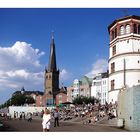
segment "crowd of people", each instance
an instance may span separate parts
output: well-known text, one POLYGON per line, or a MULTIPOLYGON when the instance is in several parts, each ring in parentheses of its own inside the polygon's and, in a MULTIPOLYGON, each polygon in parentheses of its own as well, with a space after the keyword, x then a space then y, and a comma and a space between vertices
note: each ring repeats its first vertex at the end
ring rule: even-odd
POLYGON ((99 104, 91 105, 93 104, 83 105, 76 105, 70 108, 64 107, 59 107, 55 109, 50 110, 50 111, 46 108, 43 115, 43 121, 42 123, 43 127, 43 131, 49 131, 50 127, 50 124, 51 126, 53 122, 54 123, 54 127, 59 126, 59 121, 78 121, 83 123, 84 124, 94 124, 105 118, 109 120, 117 117, 117 104, 107 104, 107 103, 104 105, 99 104))
MULTIPOLYGON (((105 118, 109 120, 114 118, 117 117, 117 106, 116 102, 115 104, 109 103, 111 104, 100 105, 102 104, 98 103, 93 105, 92 104, 72 105, 74 106, 55 107, 57 108, 53 109, 50 110, 46 108, 40 112, 39 112, 36 114, 34 114, 30 112, 27 113, 23 112, 18 112, 14 111, 14 115, 13 119, 26 120, 29 122, 31 122, 34 115, 36 115, 41 118, 42 118, 42 123, 43 131, 45 132, 50 130, 50 126, 52 125, 55 127, 59 127, 59 121, 69 121, 80 122, 83 124, 94 124, 105 118)), ((11 115, 9 113, 5 114, 4 113, 0 113, 0 116, 4 117, 8 119, 11 119, 11 115)))
POLYGON ((60 115, 59 120, 63 120, 64 121, 68 120, 83 121, 83 123, 95 123, 102 119, 102 118, 107 117, 108 120, 117 117, 117 104, 110 104, 112 103, 108 104, 107 103, 104 105, 99 104, 91 105, 93 104, 84 105, 86 104, 80 105, 74 105, 76 106, 69 108, 71 109, 68 109, 64 107, 59 109, 59 111, 60 115))
POLYGON ((0 117, 10 120, 10 119, 19 120, 27 120, 29 122, 33 121, 32 120, 32 115, 34 115, 30 112, 24 113, 26 112, 18 112, 14 111, 13 118, 9 112, 5 113, 4 112, 0 112, 0 117))

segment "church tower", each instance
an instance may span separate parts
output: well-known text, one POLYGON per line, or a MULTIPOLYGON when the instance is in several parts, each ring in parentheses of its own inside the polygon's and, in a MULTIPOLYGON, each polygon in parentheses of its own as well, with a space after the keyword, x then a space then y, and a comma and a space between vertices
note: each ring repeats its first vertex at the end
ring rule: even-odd
POLYGON ((50 55, 49 60, 48 67, 49 68, 45 69, 45 93, 47 96, 47 106, 48 104, 50 105, 55 103, 55 97, 56 95, 59 91, 59 70, 57 69, 56 58, 55 46, 54 37, 52 33, 52 38, 50 48, 50 55))

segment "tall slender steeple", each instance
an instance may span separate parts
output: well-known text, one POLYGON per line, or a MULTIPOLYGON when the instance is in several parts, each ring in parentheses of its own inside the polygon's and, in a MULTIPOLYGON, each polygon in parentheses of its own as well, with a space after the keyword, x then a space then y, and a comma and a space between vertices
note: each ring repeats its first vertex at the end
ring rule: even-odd
POLYGON ((57 69, 56 58, 55 46, 53 33, 52 32, 52 36, 50 48, 50 56, 49 58, 48 69, 45 69, 45 81, 44 85, 45 87, 45 91, 44 91, 46 96, 46 100, 47 104, 52 104, 52 99, 54 104, 55 103, 55 99, 56 95, 59 91, 59 70, 57 69))
POLYGON ((50 47, 51 45, 50 52, 50 56, 49 60, 48 71, 51 72, 57 71, 56 60, 56 56, 55 49, 54 36, 52 31, 52 39, 51 43, 50 47))

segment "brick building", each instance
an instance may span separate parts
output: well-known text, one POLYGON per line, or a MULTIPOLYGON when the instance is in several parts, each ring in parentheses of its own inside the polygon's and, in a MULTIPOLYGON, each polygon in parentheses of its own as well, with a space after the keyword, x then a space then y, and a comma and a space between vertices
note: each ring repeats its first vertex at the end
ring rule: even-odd
POLYGON ((60 90, 60 91, 56 96, 56 105, 60 105, 59 104, 67 102, 67 91, 66 87, 62 87, 60 90))

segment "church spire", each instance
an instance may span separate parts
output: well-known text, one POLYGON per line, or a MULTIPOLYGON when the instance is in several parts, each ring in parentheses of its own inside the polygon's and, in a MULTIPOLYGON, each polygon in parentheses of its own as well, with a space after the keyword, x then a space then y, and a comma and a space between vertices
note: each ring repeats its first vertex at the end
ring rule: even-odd
POLYGON ((48 71, 50 72, 57 71, 56 60, 55 46, 54 39, 54 34, 52 31, 52 39, 50 47, 50 56, 49 60, 48 71))

